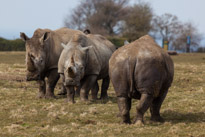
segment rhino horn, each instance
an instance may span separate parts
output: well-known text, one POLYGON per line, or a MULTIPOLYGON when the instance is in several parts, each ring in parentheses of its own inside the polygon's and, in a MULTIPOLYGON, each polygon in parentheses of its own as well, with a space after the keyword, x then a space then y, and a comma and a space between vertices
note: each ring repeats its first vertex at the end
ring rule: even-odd
POLYGON ((87 46, 89 47, 81 47, 81 51, 82 50, 86 52, 90 49, 93 47, 92 46, 87 46))
POLYGON ((61 46, 64 48, 66 48, 66 45, 63 43, 61 43, 61 46))

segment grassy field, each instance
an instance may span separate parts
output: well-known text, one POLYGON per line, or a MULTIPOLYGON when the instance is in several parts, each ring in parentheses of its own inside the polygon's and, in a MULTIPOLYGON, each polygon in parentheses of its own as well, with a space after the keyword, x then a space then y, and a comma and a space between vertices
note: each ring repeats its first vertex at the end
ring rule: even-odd
MULTIPOLYGON (((172 57, 175 65, 175 74, 174 81, 164 102, 161 109, 161 114, 167 122, 163 123, 152 123, 150 120, 150 113, 148 110, 145 115, 145 125, 143 126, 120 124, 121 119, 115 116, 118 114, 118 109, 114 91, 111 85, 109 89, 109 94, 110 98, 106 101, 100 101, 84 103, 79 100, 79 98, 76 98, 76 104, 69 104, 65 103, 65 97, 57 97, 57 99, 48 100, 44 99, 37 99, 36 97, 38 90, 36 82, 25 82, 25 67, 24 63, 25 57, 24 52, 0 52, 0 136, 5 137, 9 136, 22 137, 26 136, 33 137, 44 137, 77 136, 81 137, 88 136, 103 137, 107 136, 112 137, 118 136, 123 137, 137 137, 154 137, 159 136, 163 137, 167 136, 174 137, 180 136, 191 137, 205 137, 205 54, 182 54, 172 57)), ((133 100, 133 104, 131 112, 131 119, 133 120, 135 113, 135 109, 138 102, 137 100, 133 100)), ((55 92, 59 92, 59 86, 57 86, 55 92)))

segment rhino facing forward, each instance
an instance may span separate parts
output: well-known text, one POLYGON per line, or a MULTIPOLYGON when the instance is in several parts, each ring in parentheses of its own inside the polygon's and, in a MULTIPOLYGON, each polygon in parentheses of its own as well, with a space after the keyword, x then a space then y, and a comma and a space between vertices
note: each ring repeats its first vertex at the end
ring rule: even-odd
POLYGON ((160 110, 162 103, 165 98, 169 88, 173 80, 174 70, 172 59, 170 57, 163 49, 158 46, 150 36, 146 35, 135 41, 129 44, 122 47, 115 51, 110 59, 109 64, 109 74, 115 90, 117 97, 118 106, 119 108, 123 123, 130 123, 130 116, 129 112, 131 108, 131 98, 140 99, 136 109, 137 110, 135 122, 139 124, 143 124, 143 116, 149 107, 150 108, 151 116, 151 120, 156 121, 163 121, 163 119, 160 115, 160 110))
POLYGON ((82 32, 66 28, 62 28, 54 31, 47 29, 37 29, 34 33, 32 37, 33 38, 29 38, 23 33, 20 34, 21 39, 27 43, 25 43, 26 47, 26 67, 27 72, 26 77, 27 81, 31 81, 33 80, 38 82, 39 84, 39 92, 38 97, 41 98, 53 98, 54 96, 54 89, 57 82, 59 78, 59 74, 57 72, 57 68, 58 60, 63 49, 61 45, 61 43, 65 43, 69 42, 72 36, 76 33, 82 33, 82 32), (45 80, 46 76, 48 79, 46 84, 45 80))
POLYGON ((61 55, 59 59, 58 68, 58 72, 60 73, 64 80, 64 85, 66 86, 67 92, 67 101, 73 103, 74 103, 74 86, 79 86, 81 87, 80 92, 80 96, 81 100, 88 100, 88 95, 90 88, 92 92, 92 99, 97 99, 97 93, 99 89, 97 82, 97 80, 102 79, 103 79, 101 91, 101 98, 107 98, 107 90, 109 86, 109 82, 110 82, 108 74, 108 65, 109 59, 114 51, 115 50, 115 46, 109 41, 105 38, 100 35, 96 35, 90 34, 86 35, 82 34, 77 34, 75 35, 74 35, 71 41, 66 45, 62 44, 64 48, 61 55))

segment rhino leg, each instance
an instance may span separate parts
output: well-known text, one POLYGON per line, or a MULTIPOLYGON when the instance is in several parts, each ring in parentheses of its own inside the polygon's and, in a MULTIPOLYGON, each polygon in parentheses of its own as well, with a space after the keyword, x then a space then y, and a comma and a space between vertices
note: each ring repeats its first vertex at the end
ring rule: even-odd
POLYGON ((160 96, 156 98, 155 97, 150 107, 151 116, 151 120, 154 121, 160 122, 164 122, 164 120, 160 115, 160 109, 163 102, 167 94, 168 90, 169 89, 165 90, 164 90, 163 94, 160 96))
POLYGON ((47 85, 45 98, 55 98, 54 93, 54 89, 59 78, 60 77, 58 73, 57 74, 57 69, 53 69, 53 71, 52 69, 48 76, 47 85))
POLYGON ((107 89, 108 91, 110 80, 109 76, 105 78, 104 78, 102 83, 101 92, 101 97, 99 98, 104 99, 108 98, 107 89))
POLYGON ((60 74, 60 78, 62 82, 61 89, 59 93, 56 94, 59 95, 66 95, 67 94, 66 89, 63 83, 64 83, 65 79, 63 74, 60 74))
POLYGON ((40 80, 36 82, 39 84, 39 92, 37 98, 44 98, 45 97, 46 89, 46 85, 45 80, 40 80))
POLYGON ((80 92, 81 86, 77 86, 75 92, 75 96, 79 97, 80 96, 80 92))
POLYGON ((99 86, 97 80, 96 82, 92 88, 91 91, 92 96, 92 100, 97 100, 97 95, 99 90, 99 86))
POLYGON ((74 99, 75 93, 74 86, 66 86, 67 93, 67 97, 66 102, 73 103, 71 104, 75 103, 74 99))
POLYGON ((130 120, 130 113, 129 113, 131 106, 131 99, 129 98, 121 97, 117 97, 117 101, 120 113, 119 115, 122 117, 122 123, 130 124, 131 123, 130 120))
POLYGON ((141 97, 139 103, 136 108, 136 118, 134 122, 134 123, 139 124, 143 124, 144 120, 143 122, 143 118, 144 114, 150 106, 152 102, 153 98, 153 96, 148 94, 141 94, 141 97))
POLYGON ((97 75, 89 75, 91 76, 87 76, 86 79, 85 77, 82 83, 82 86, 80 92, 80 97, 82 101, 87 101, 88 99, 88 95, 89 91, 95 84, 97 80, 97 75))

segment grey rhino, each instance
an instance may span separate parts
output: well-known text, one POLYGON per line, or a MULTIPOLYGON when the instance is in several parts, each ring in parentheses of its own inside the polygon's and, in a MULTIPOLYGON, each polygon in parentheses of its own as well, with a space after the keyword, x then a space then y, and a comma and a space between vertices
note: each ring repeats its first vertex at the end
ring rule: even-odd
POLYGON ((74 103, 74 87, 76 86, 80 86, 80 98, 85 101, 88 100, 88 94, 90 89, 91 89, 92 99, 97 99, 97 95, 99 88, 96 80, 103 79, 101 91, 101 98, 107 98, 107 90, 109 86, 110 78, 109 80, 108 69, 108 65, 109 59, 116 48, 115 47, 112 43, 102 36, 101 35, 87 34, 88 35, 82 34, 75 34, 70 42, 66 45, 62 44, 64 48, 61 55, 59 59, 58 67, 58 71, 61 75, 62 79, 64 79, 64 85, 66 86, 67 94, 67 101, 73 103, 74 103))
POLYGON ((135 41, 122 47, 115 51, 109 61, 109 75, 114 87, 117 97, 117 101, 121 117, 123 123, 130 123, 130 116, 129 112, 131 108, 131 98, 140 99, 136 109, 136 116, 135 123, 139 124, 143 124, 143 116, 149 107, 150 108, 151 116, 151 120, 155 121, 159 121, 163 122, 164 121, 160 114, 160 109, 163 102, 165 98, 169 88, 173 80, 174 70, 173 62, 169 55, 160 47, 158 46, 150 36, 146 35, 135 41))
POLYGON ((69 42, 72 36, 76 33, 83 33, 83 32, 66 28, 61 28, 54 31, 47 29, 37 29, 34 33, 32 37, 32 38, 27 37, 26 34, 22 33, 20 35, 21 39, 27 43, 25 43, 26 49, 26 72, 27 70, 26 77, 27 81, 31 81, 33 80, 38 82, 39 84, 39 92, 38 97, 41 98, 45 97, 46 98, 51 98, 55 97, 54 94, 54 89, 57 82, 59 78, 59 73, 58 75, 57 68, 58 60, 63 49, 61 45, 61 43, 65 43, 69 42), (45 80, 46 76, 48 79, 46 84, 45 80))

